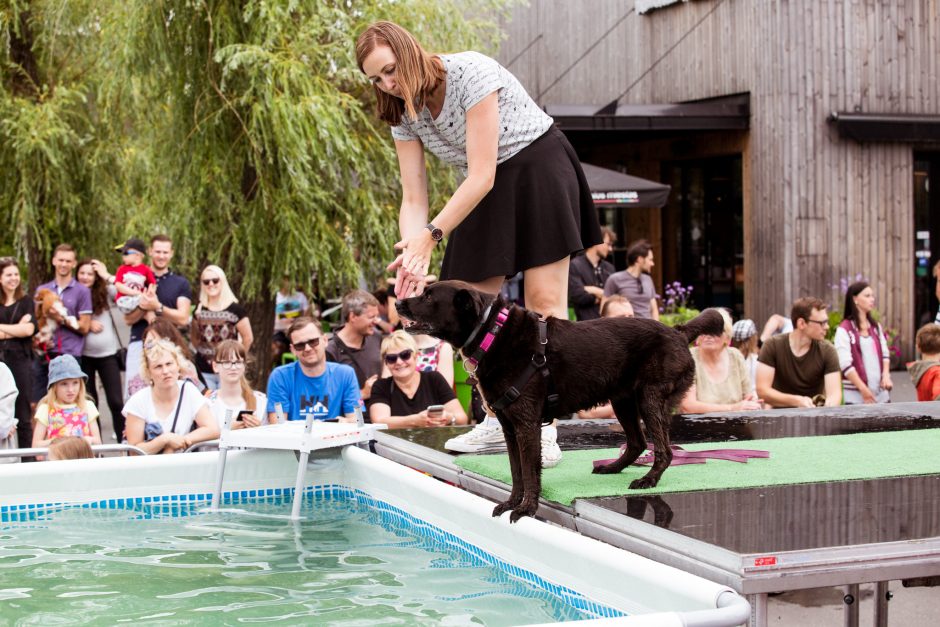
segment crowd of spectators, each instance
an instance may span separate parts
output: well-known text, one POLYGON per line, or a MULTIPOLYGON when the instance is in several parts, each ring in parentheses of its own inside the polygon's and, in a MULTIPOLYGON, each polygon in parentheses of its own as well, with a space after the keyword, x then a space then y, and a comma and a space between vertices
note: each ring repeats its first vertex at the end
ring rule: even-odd
MULTIPOLYGON (((201 271, 195 299, 190 281, 171 269, 173 250, 171 238, 157 234, 148 245, 133 237, 117 248, 122 262, 113 275, 101 259, 79 259, 67 243, 56 247, 52 255, 53 279, 28 293, 15 258, 0 258, 0 448, 26 447, 49 448, 48 459, 88 457, 91 445, 103 442, 99 422, 99 380, 111 418, 114 437, 153 454, 179 452, 218 437, 229 416, 232 429, 247 429, 282 420, 356 420, 360 417, 394 428, 464 425, 471 421, 454 392, 454 348, 436 338, 395 331, 399 323, 391 290, 348 292, 339 306, 339 324, 331 329, 319 319, 317 307, 285 278, 277 294, 273 344, 279 360, 262 390, 253 389, 245 375, 253 337, 247 312, 219 266, 209 265, 201 271), (130 326, 130 341, 124 345, 121 329, 130 326)), ((686 414, 889 401, 892 386, 885 329, 871 315, 876 302, 873 287, 864 281, 849 285, 833 344, 825 339, 831 321, 826 303, 813 297, 794 301, 789 317, 773 316, 759 332, 752 320, 733 321, 726 310, 718 310, 726 322, 720 336, 701 336, 690 350, 695 364, 695 382, 678 409, 686 414)), ((605 317, 657 317, 658 307, 652 279, 653 253, 648 241, 629 246, 626 270, 617 273, 606 259, 614 239, 611 231, 603 230, 604 241, 571 261, 570 302, 578 320, 605 317)), ((922 358, 908 365, 919 400, 940 400, 940 323, 921 327, 915 342, 922 358)), ((579 412, 581 418, 611 418, 610 404, 579 412)), ((940 296, 940 263, 935 270, 940 296)))

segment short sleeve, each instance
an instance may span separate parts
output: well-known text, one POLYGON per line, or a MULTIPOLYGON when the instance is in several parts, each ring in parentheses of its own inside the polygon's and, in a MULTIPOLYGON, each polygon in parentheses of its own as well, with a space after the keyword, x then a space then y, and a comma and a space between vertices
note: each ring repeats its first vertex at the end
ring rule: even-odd
POLYGON ((116 271, 114 276, 115 280, 115 283, 123 284, 125 275, 128 270, 128 266, 120 265, 116 271))
POLYGON ((34 418, 38 422, 44 425, 48 426, 48 406, 46 403, 42 403, 37 406, 34 418))
POLYGON ((377 403, 385 404, 391 407, 391 386, 393 385, 393 381, 391 377, 388 377, 377 380, 373 385, 368 403, 370 405, 377 403))
POLYGON ((769 366, 776 369, 776 347, 777 343, 774 339, 768 340, 770 341, 765 342, 761 349, 760 353, 758 357, 758 362, 769 366))
POLYGON ((89 289, 83 285, 80 285, 81 288, 77 305, 77 313, 80 315, 93 313, 93 307, 91 293, 89 289))
POLYGON ((239 303, 233 303, 228 307, 228 311, 234 315, 240 321, 247 317, 247 311, 244 306, 239 303))
POLYGON ((100 413, 94 402, 90 400, 86 400, 85 405, 85 409, 89 423, 98 420, 100 416, 100 413))
POLYGON ((392 136, 395 141, 414 141, 419 140, 418 135, 412 131, 409 127, 404 124, 391 127, 392 136))
POLYGON ((344 415, 353 413, 360 406, 361 396, 355 372, 352 367, 347 366, 342 368, 344 375, 343 384, 344 382, 343 392, 342 396, 343 400, 340 410, 340 414, 344 415))
POLYGON ((275 405, 280 403, 283 411, 285 415, 291 416, 291 408, 290 395, 286 385, 287 373, 284 369, 292 367, 289 365, 275 369, 269 378, 267 390, 267 406, 266 411, 273 414, 276 410, 275 405))
POLYGON ((192 289, 189 281, 182 277, 179 277, 177 292, 175 296, 174 301, 170 306, 174 308, 176 307, 178 298, 182 297, 192 301, 192 289))
POLYGON ((618 292, 613 276, 611 276, 605 281, 604 288, 604 295, 605 297, 613 295, 618 293, 618 292))
POLYGON ((149 418, 151 404, 150 401, 151 388, 147 387, 139 390, 130 397, 123 408, 122 413, 125 417, 133 415, 145 420, 149 418))
POLYGON ((468 110, 489 95, 505 87, 498 63, 494 60, 481 54, 473 54, 468 63, 458 70, 463 72, 456 79, 459 84, 457 92, 458 101, 463 110, 468 110))
POLYGON ((821 349, 823 350, 824 364, 824 374, 827 375, 832 373, 841 371, 839 364, 839 356, 834 346, 829 342, 824 340, 820 344, 821 349))

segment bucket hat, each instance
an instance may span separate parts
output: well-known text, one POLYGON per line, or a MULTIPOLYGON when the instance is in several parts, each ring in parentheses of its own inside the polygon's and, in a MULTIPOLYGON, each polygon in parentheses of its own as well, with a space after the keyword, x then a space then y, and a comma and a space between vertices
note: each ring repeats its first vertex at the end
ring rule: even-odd
POLYGON ((742 319, 736 322, 735 322, 732 328, 732 341, 744 341, 757 334, 757 330, 755 324, 751 319, 742 319))
POLYGON ((47 389, 52 387, 56 383, 63 380, 79 378, 87 381, 87 375, 81 369, 77 361, 73 356, 67 354, 61 355, 51 360, 49 364, 47 389))

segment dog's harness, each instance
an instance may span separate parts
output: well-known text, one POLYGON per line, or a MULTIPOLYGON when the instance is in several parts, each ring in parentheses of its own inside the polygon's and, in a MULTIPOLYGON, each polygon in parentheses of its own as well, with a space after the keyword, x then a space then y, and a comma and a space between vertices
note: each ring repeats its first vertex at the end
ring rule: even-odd
MULTIPOLYGON (((542 414, 542 422, 551 422, 557 414, 556 409, 559 403, 559 397, 547 363, 546 348, 548 341, 546 320, 533 314, 537 318, 539 339, 536 350, 525 369, 499 400, 491 404, 491 408, 498 411, 503 409, 518 399, 522 390, 534 374, 539 373, 546 380, 547 392, 542 414)), ((492 345, 496 337, 509 317, 510 310, 513 305, 501 309, 497 315, 492 326, 471 356, 464 360, 464 367, 468 374, 467 383, 476 386, 479 382, 475 375, 479 362, 492 345)), ((482 329, 489 316, 492 304, 485 311, 480 322, 471 334, 464 346, 471 344, 482 329)))

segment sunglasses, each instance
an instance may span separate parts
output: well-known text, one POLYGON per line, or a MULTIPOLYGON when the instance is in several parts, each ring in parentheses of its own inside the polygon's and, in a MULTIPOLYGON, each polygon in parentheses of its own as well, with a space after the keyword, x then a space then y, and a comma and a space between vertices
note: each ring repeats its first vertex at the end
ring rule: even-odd
POLYGON ((206 286, 214 284, 218 284, 222 281, 221 280, 220 278, 210 278, 206 279, 202 279, 202 284, 206 286))
POLYGON ((387 365, 391 365, 396 363, 400 358, 402 362, 407 362, 412 356, 414 352, 410 348, 405 350, 398 353, 389 353, 385 355, 384 360, 387 365))
POLYGON ((296 351, 302 352, 306 350, 308 346, 312 349, 317 348, 320 342, 320 337, 309 340, 300 342, 292 342, 292 346, 296 351))

